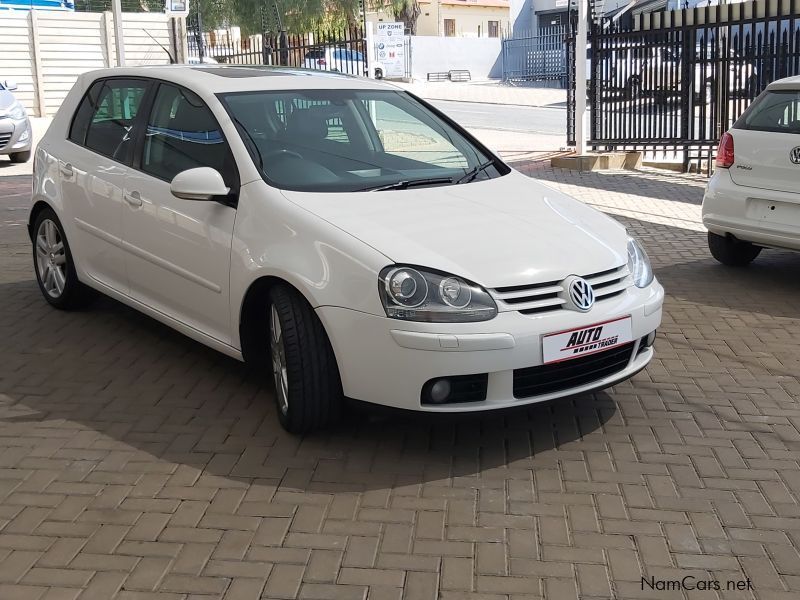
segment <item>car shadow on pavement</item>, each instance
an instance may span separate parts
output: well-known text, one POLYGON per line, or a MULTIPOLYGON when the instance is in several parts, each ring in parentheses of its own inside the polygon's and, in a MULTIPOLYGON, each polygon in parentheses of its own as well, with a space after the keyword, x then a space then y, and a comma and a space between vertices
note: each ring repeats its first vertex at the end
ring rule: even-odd
MULTIPOLYGON (((171 475, 188 468, 199 478, 222 477, 230 481, 222 487, 262 483, 280 490, 328 493, 372 490, 429 484, 458 487, 476 485, 478 475, 491 488, 491 473, 497 470, 500 485, 512 469, 527 469, 552 448, 567 453, 580 448, 583 439, 619 416, 612 396, 604 392, 587 394, 529 408, 481 414, 441 415, 348 411, 340 424, 329 430, 305 436, 288 435, 279 426, 274 408, 271 373, 247 366, 222 355, 111 299, 99 297, 90 308, 75 312, 54 311, 40 297, 33 280, 0 284, 0 405, 0 436, 21 441, 52 436, 47 456, 81 480, 113 467, 123 479, 126 472, 171 475)), ((520 470, 520 478, 530 478, 530 471, 520 470)), ((555 465, 552 455, 546 464, 555 465)))

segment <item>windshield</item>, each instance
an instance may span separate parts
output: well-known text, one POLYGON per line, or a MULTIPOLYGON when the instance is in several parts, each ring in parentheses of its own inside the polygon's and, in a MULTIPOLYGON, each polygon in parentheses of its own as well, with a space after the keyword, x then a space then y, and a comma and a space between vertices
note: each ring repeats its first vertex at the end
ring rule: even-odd
POLYGON ((445 185, 499 176, 508 172, 507 168, 474 143, 405 92, 386 90, 292 90, 231 93, 220 96, 255 160, 269 183, 280 189, 323 192, 364 191, 378 188, 399 189, 412 186, 445 185))

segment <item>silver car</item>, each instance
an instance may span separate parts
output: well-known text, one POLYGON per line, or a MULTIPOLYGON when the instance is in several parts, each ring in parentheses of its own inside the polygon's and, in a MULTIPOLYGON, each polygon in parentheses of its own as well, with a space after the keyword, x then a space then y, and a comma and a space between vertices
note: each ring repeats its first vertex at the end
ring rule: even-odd
POLYGON ((22 104, 13 96, 12 91, 17 88, 16 83, 10 80, 0 81, 0 155, 8 155, 11 161, 15 163, 23 163, 29 160, 31 156, 32 140, 32 131, 31 124, 26 111, 22 104))

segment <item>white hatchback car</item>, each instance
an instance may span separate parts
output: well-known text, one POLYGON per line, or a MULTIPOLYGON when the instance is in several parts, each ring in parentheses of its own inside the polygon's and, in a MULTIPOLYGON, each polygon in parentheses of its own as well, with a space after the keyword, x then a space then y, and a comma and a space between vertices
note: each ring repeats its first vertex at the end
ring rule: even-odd
POLYGON ((29 222, 38 282, 45 299, 59 309, 80 304, 90 287, 113 297, 226 354, 269 367, 274 376, 280 422, 292 432, 324 426, 336 416, 344 397, 406 409, 449 412, 512 407, 607 387, 634 375, 650 362, 664 294, 640 245, 614 220, 515 171, 444 115, 406 92, 385 83, 327 73, 271 68, 176 66, 104 70, 83 74, 69 93, 36 152, 33 203, 29 222))
POLYGON ((800 76, 779 80, 769 85, 721 139, 716 160, 716 170, 707 187, 702 206, 703 223, 709 231, 708 242, 712 255, 725 265, 743 266, 754 260, 764 247, 800 250, 800 76))

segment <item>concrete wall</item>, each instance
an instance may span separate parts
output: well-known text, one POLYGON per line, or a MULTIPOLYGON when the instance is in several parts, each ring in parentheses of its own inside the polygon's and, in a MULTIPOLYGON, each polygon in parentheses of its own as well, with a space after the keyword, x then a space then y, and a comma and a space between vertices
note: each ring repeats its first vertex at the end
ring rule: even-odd
MULTIPOLYGON (((15 79, 19 87, 15 95, 33 116, 47 116, 55 113, 79 74, 90 70, 117 65, 114 27, 111 13, 76 13, 39 10, 28 11, 4 11, 0 20, 0 72, 5 79, 15 79)), ((163 14, 145 13, 123 13, 126 66, 169 63, 169 56, 158 44, 164 45, 174 55, 169 17, 163 14)))
POLYGON ((444 72, 455 69, 464 69, 469 70, 473 79, 501 78, 502 74, 501 55, 501 40, 497 38, 471 38, 424 36, 411 36, 411 48, 412 78, 418 80, 426 80, 428 72, 444 72))

